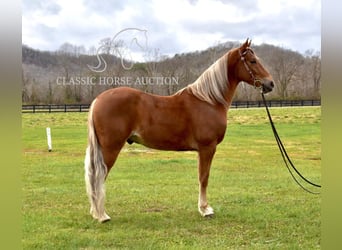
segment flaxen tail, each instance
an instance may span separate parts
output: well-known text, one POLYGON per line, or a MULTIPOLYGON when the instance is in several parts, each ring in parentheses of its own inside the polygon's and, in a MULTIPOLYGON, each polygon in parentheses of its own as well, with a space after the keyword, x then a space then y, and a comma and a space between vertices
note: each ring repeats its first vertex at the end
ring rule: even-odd
POLYGON ((98 141, 94 126, 93 117, 93 109, 97 100, 95 99, 90 107, 88 118, 88 146, 86 150, 85 163, 85 180, 87 193, 90 201, 90 212, 92 216, 102 222, 109 220, 110 218, 105 212, 104 206, 105 196, 105 186, 104 184, 107 173, 107 169, 103 156, 100 145, 98 141))

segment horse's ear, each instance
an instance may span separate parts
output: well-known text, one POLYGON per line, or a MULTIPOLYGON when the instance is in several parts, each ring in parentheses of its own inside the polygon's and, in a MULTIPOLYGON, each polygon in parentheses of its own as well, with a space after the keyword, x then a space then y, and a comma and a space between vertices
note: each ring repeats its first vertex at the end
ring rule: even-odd
POLYGON ((248 47, 250 46, 251 42, 248 37, 245 42, 240 46, 240 49, 243 51, 245 51, 247 48, 248 47))

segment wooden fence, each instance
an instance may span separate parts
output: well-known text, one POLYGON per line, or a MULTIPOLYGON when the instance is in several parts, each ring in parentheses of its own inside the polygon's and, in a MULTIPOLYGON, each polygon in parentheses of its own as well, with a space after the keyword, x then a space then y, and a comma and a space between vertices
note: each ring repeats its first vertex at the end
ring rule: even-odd
MULTIPOLYGON (((38 105, 34 104, 32 105, 22 105, 22 113, 42 113, 63 112, 88 112, 90 104, 54 104, 38 105)), ((321 100, 271 100, 267 101, 268 107, 283 107, 304 106, 321 106, 321 100)), ((249 108, 262 107, 264 106, 262 101, 239 101, 231 103, 231 108, 249 108)))

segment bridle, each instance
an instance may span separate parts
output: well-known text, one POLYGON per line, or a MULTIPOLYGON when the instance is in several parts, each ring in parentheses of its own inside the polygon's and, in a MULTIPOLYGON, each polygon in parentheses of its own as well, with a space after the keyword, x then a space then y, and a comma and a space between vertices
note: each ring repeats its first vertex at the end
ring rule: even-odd
POLYGON ((260 90, 262 97, 267 113, 272 129, 274 136, 276 140, 284 162, 289 172, 296 183, 303 189, 308 192, 312 194, 320 194, 312 191, 303 186, 297 179, 294 174, 291 170, 289 166, 289 164, 299 177, 307 183, 315 187, 322 188, 320 187, 322 186, 312 182, 304 177, 297 169, 292 162, 286 151, 286 150, 278 134, 270 114, 265 97, 264 97, 262 80, 255 77, 253 73, 247 63, 245 57, 248 52, 249 51, 254 54, 254 53, 248 46, 245 51, 242 54, 239 48, 239 51, 240 57, 244 64, 245 68, 250 75, 253 81, 253 84, 256 89, 260 89, 260 90), (260 83, 259 87, 256 83, 260 83))
POLYGON ((262 80, 258 78, 255 77, 253 73, 250 69, 250 68, 247 63, 245 57, 248 52, 249 51, 254 54, 254 53, 251 48, 247 47, 245 51, 242 54, 240 48, 239 51, 241 61, 243 61, 245 68, 250 75, 253 81, 253 86, 254 84, 255 89, 260 89, 262 92, 262 80), (258 86, 255 84, 260 83, 260 85, 258 86))
POLYGON ((256 78, 247 63, 245 57, 248 52, 249 51, 254 54, 254 53, 251 48, 247 47, 245 51, 242 54, 240 48, 239 51, 241 61, 243 61, 245 68, 250 75, 253 81, 253 84, 256 89, 260 89, 260 90, 262 97, 267 113, 272 129, 273 133, 278 145, 280 151, 284 162, 289 172, 294 180, 301 188, 310 193, 315 194, 320 194, 312 191, 303 186, 296 178, 288 165, 288 163, 301 179, 312 186, 320 188, 321 186, 310 181, 303 176, 296 168, 289 157, 283 144, 277 132, 269 111, 268 108, 266 100, 264 96, 263 89, 263 84, 261 79, 256 78), (260 83, 259 87, 256 83, 260 83))

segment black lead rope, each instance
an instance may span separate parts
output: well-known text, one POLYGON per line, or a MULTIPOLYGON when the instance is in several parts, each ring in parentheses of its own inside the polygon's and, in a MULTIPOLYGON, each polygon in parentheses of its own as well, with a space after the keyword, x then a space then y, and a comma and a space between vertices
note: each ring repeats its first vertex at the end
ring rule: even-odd
POLYGON ((308 192, 312 194, 321 194, 317 192, 314 192, 304 187, 296 178, 288 165, 289 162, 292 168, 301 178, 303 180, 309 184, 313 186, 321 188, 321 185, 316 184, 310 181, 303 176, 296 168, 290 159, 280 138, 278 134, 274 124, 271 117, 265 98, 263 93, 261 93, 263 100, 272 129, 274 136, 276 140, 283 159, 288 170, 295 182, 303 189, 308 192))

